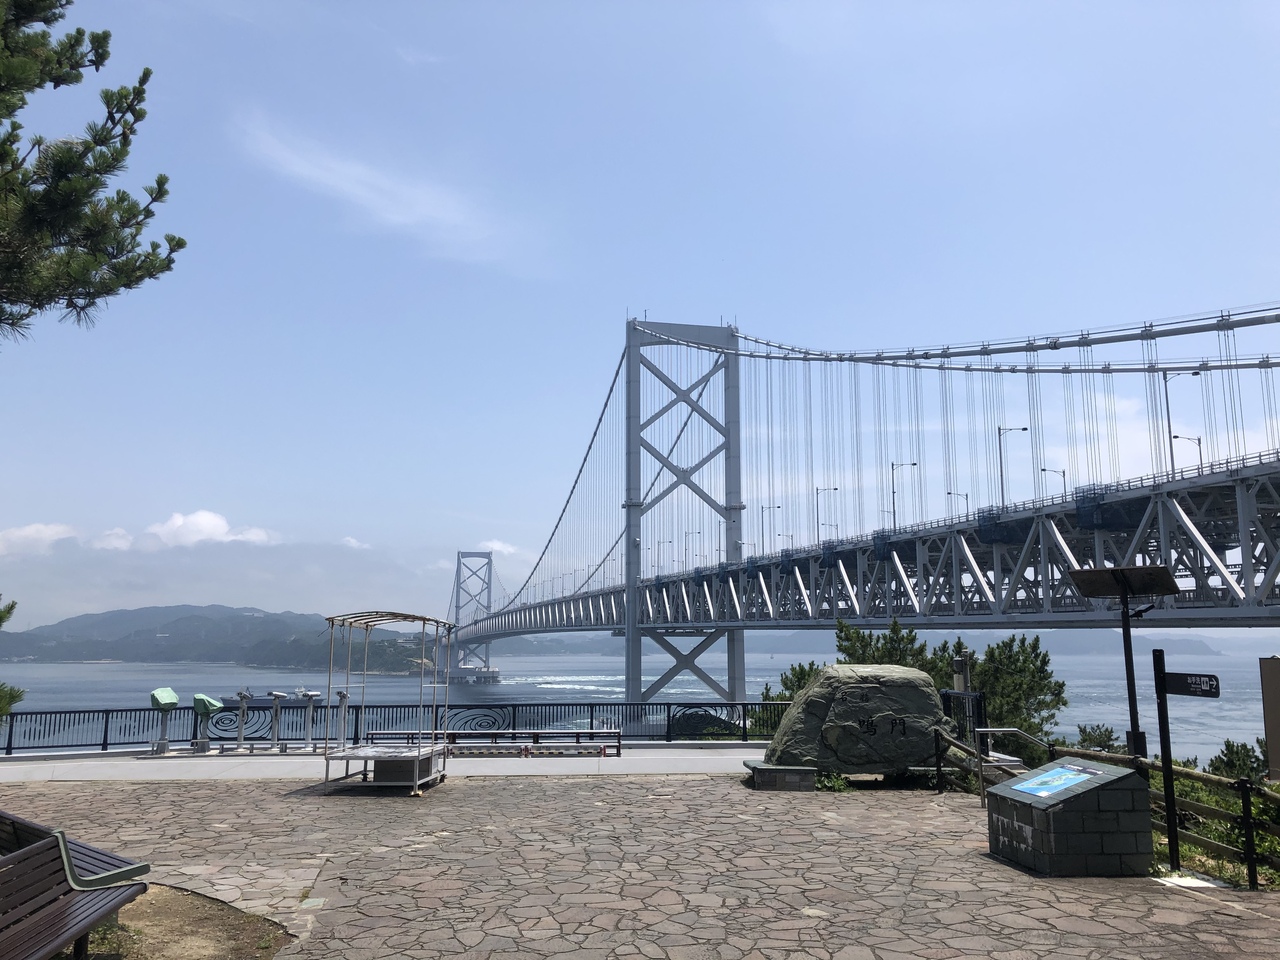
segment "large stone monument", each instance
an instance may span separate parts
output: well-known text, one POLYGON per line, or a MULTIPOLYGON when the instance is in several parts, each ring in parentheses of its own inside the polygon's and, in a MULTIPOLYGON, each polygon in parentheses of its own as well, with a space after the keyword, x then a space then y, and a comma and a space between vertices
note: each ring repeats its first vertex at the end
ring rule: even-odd
POLYGON ((814 767, 823 772, 847 774, 893 774, 907 771, 908 767, 933 765, 935 754, 934 727, 945 723, 940 699, 930 676, 916 669, 892 665, 841 665, 828 667, 796 697, 783 716, 764 758, 767 765, 814 767))

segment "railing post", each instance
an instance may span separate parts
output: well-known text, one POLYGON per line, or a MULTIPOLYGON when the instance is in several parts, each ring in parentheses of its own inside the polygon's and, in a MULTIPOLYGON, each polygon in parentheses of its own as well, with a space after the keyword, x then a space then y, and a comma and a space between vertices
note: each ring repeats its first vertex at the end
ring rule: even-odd
POLYGON ((741 721, 741 742, 748 742, 748 723, 747 704, 741 703, 737 706, 740 711, 741 721))
POLYGON ((589 705, 589 729, 595 731, 595 704, 593 703, 589 705))
POLYGON ((101 751, 107 752, 109 744, 109 727, 111 712, 109 709, 104 711, 104 720, 103 733, 101 745, 101 751))
POLYGON ((352 742, 353 746, 359 745, 363 723, 365 706, 361 704, 356 708, 352 742))
POLYGON ((10 757, 13 753, 14 745, 14 735, 15 717, 11 712, 7 719, 8 728, 6 738, 6 742, 5 755, 10 757))
POLYGON ((1236 783, 1240 793, 1242 810, 1241 823, 1244 835, 1244 850, 1249 888, 1256 891, 1258 887, 1256 841, 1254 819, 1252 814, 1251 783, 1248 779, 1241 779, 1236 783))
POLYGON ((672 718, 671 703, 665 704, 666 730, 665 738, 666 742, 673 742, 672 723, 672 718))

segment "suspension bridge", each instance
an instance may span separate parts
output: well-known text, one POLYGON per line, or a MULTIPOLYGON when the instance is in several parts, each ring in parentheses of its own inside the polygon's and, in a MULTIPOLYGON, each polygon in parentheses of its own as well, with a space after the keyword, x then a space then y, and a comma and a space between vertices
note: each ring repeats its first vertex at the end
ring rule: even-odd
POLYGON ((1280 308, 1269 306, 1060 335, 893 350, 822 351, 744 334, 735 328, 627 320, 625 344, 570 491, 537 561, 518 588, 496 594, 492 553, 459 552, 453 599, 454 656, 488 660, 489 644, 505 636, 582 631, 625 637, 626 699, 647 701, 683 670, 691 672, 727 701, 745 700, 744 630, 833 629, 837 620, 880 629, 894 619, 917 629, 1027 629, 1117 625, 1115 602, 1081 597, 1067 571, 1088 567, 1162 564, 1172 571, 1181 592, 1158 600, 1146 615, 1149 626, 1280 626, 1280 432, 1271 348, 1280 308), (646 639, 671 660, 654 683, 642 682, 646 639), (711 652, 728 657, 723 684, 703 666, 711 652))

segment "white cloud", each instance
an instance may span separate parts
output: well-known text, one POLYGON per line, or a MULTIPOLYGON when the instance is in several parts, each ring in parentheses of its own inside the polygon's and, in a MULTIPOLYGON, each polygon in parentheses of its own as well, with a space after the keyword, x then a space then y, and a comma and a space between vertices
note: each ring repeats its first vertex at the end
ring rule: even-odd
POLYGON ((198 510, 189 514, 173 513, 167 521, 147 526, 146 532, 154 535, 166 546, 188 546, 203 542, 245 542, 255 544, 266 544, 274 542, 277 538, 263 528, 249 527, 232 530, 228 521, 223 515, 207 510, 198 510))
POLYGON ((340 543, 354 549, 370 549, 372 545, 360 541, 352 537, 348 536, 342 538, 340 543))
POLYGON ((96 549, 119 550, 128 550, 133 544, 134 537, 122 528, 117 527, 103 532, 100 536, 90 541, 89 546, 96 549))
POLYGON ((338 153, 321 143, 284 130, 258 113, 241 122, 242 139, 248 152, 280 174, 311 190, 345 203, 375 223, 413 235, 423 241, 431 255, 445 259, 481 261, 497 259, 503 242, 490 218, 458 190, 422 178, 402 175, 338 153))
POLYGON ((33 523, 20 527, 10 528, 0 532, 0 555, 48 553, 56 541, 76 537, 76 530, 69 525, 60 523, 33 523))
POLYGON ((520 549, 515 546, 496 539, 484 541, 479 544, 480 549, 485 550, 504 555, 512 555, 518 553, 520 549))

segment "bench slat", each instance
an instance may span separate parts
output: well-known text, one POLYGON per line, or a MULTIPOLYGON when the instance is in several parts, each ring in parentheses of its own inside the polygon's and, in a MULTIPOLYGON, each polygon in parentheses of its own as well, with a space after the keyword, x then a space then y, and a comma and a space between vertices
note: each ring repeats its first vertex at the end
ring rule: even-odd
POLYGON ((146 891, 146 883, 69 894, 51 906, 0 932, 0 956, 8 960, 47 960, 146 891))

